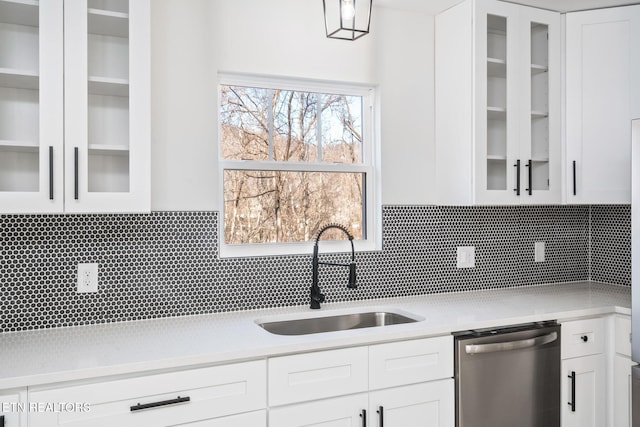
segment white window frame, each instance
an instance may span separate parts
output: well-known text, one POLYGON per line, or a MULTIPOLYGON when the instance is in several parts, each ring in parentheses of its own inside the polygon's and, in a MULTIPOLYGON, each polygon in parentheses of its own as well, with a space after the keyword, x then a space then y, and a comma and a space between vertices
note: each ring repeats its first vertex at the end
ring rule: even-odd
MULTIPOLYGON (((254 160, 231 160, 222 158, 222 148, 219 142, 218 147, 219 230, 219 252, 221 258, 311 254, 313 249, 313 241, 306 242, 225 244, 224 231, 224 170, 266 170, 365 173, 366 239, 353 240, 356 252, 382 250, 382 218, 380 166, 380 145, 378 126, 378 102, 375 87, 366 85, 305 79, 264 76, 233 73, 218 73, 218 94, 217 117, 220 118, 221 85, 253 87, 356 96, 361 96, 363 100, 363 145, 362 149, 363 157, 361 164, 354 164, 319 162, 297 162, 254 160)), ((350 252, 350 245, 342 241, 323 241, 320 253, 350 252)), ((218 142, 221 129, 218 122, 218 142)))

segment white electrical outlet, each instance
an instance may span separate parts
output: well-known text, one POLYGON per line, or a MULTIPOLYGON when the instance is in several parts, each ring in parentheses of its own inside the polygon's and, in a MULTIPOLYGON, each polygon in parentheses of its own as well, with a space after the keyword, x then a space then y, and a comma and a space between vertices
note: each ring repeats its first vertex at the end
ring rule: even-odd
POLYGON ((79 263, 77 270, 77 293, 89 293, 98 292, 98 263, 79 263))
POLYGON ((457 268, 475 268, 475 246, 467 246, 465 247, 457 247, 457 268))
POLYGON ((545 242, 535 242, 534 245, 534 262, 545 262, 545 242))

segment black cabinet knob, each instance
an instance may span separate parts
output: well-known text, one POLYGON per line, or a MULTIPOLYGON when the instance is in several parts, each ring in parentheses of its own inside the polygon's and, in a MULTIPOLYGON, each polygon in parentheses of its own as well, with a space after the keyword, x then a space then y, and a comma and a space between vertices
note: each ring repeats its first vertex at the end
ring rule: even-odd
POLYGON ((588 340, 588 336, 584 335, 586 336, 582 336, 581 339, 582 341, 586 343, 588 340))

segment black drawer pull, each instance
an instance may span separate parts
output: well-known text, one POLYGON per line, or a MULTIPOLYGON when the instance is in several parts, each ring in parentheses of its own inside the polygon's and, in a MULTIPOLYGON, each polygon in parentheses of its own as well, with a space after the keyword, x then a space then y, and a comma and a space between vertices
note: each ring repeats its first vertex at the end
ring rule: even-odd
POLYGON ((0 427, 5 427, 5 418, 4 416, 0 416, 0 427))
POLYGON ((586 336, 581 336, 581 340, 586 343, 588 340, 588 336, 584 335, 586 336))
POLYGON ((177 398, 163 401, 143 404, 138 403, 137 405, 129 407, 131 412, 142 410, 154 408, 164 406, 172 405, 191 401, 190 400, 190 396, 182 397, 178 396, 177 398))

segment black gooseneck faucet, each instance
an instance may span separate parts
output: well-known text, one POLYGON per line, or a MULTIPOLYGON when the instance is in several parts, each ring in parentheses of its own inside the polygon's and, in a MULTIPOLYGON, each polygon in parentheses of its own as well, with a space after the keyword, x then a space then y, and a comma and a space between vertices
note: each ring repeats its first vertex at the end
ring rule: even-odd
POLYGON ((328 224, 319 231, 315 240, 312 263, 312 283, 310 297, 310 309, 320 309, 320 303, 325 302, 325 297, 320 291, 318 283, 318 269, 319 265, 342 266, 349 268, 349 280, 347 286, 350 289, 356 289, 356 274, 355 253, 353 240, 354 238, 344 226, 337 224, 328 224), (318 245, 321 235, 326 231, 333 228, 338 229, 346 234, 351 244, 351 262, 347 264, 320 262, 318 258, 318 245))

